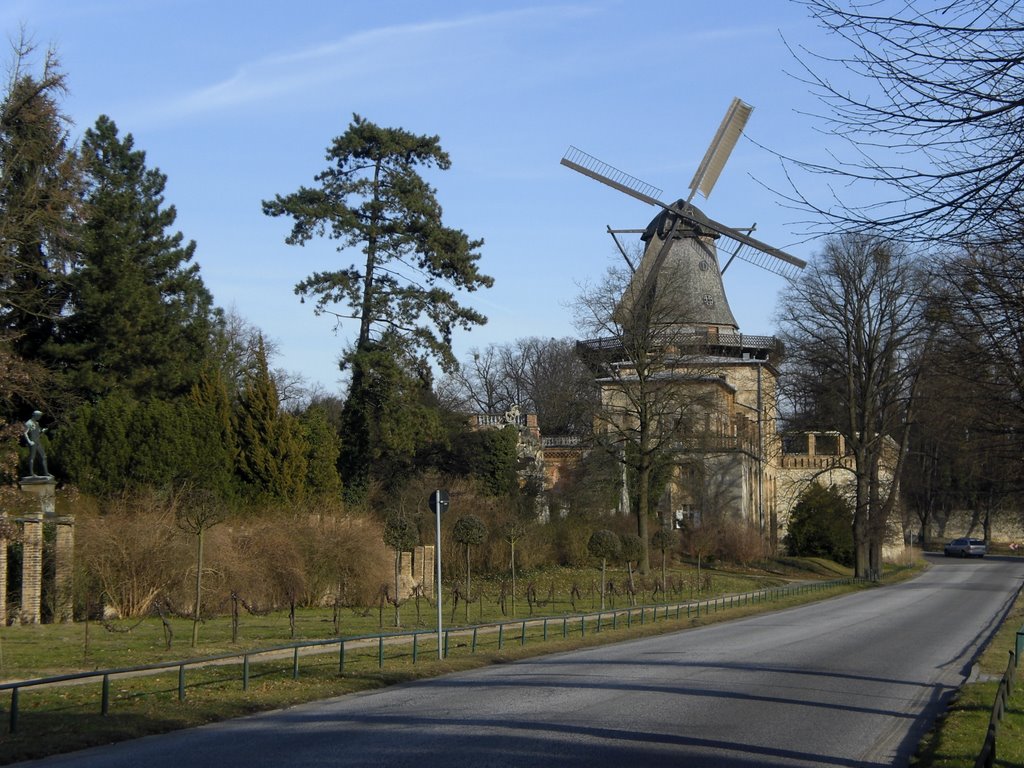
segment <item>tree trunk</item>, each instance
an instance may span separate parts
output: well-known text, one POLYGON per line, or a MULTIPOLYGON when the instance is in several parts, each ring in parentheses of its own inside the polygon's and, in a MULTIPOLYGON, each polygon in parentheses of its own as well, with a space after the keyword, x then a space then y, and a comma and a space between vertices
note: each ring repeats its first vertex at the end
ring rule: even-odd
POLYGON ((395 551, 395 592, 394 598, 395 620, 395 627, 401 626, 400 617, 400 573, 401 551, 397 549, 395 551))
POLYGON ((637 527, 638 535, 641 541, 642 549, 641 556, 638 562, 638 568, 642 576, 647 576, 650 571, 649 538, 648 533, 649 489, 651 474, 651 468, 645 459, 638 475, 638 486, 637 527))
POLYGON ((601 610, 605 610, 605 600, 606 578, 606 558, 602 558, 601 583, 600 593, 601 601, 601 610))
POLYGON ((197 533, 196 587, 194 611, 191 644, 193 648, 197 646, 198 640, 199 623, 201 612, 201 588, 203 561, 203 530, 200 526, 197 533))
POLYGON ((515 550, 515 546, 513 542, 511 545, 511 579, 512 583, 511 590, 511 604, 512 616, 515 617, 516 613, 515 597, 516 591, 515 550))
POLYGON ((467 624, 469 621, 469 606, 471 582, 470 569, 470 547, 467 543, 465 550, 466 562, 466 592, 464 597, 465 607, 465 613, 467 624))

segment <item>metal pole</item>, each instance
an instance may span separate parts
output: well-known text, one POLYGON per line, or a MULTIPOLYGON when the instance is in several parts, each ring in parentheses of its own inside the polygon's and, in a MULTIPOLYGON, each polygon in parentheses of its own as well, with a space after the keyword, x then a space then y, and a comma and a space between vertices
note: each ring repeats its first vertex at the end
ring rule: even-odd
POLYGON ((438 659, 443 661, 442 614, 441 569, 441 491, 436 489, 437 508, 435 512, 436 523, 435 546, 436 580, 437 626, 438 659))

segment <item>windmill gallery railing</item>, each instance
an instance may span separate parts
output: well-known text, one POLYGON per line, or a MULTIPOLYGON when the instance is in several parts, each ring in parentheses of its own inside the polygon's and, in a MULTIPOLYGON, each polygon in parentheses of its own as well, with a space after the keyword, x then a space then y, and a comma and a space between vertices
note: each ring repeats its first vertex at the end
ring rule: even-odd
MULTIPOLYGON (((7 731, 15 733, 19 725, 22 692, 26 690, 96 681, 100 683, 100 714, 106 716, 111 712, 111 681, 159 674, 164 671, 176 671, 176 694, 179 701, 186 699, 187 672, 213 666, 229 669, 238 665, 242 691, 248 691, 254 661, 261 659, 267 662, 288 661, 287 671, 295 681, 300 677, 300 657, 336 653, 338 675, 343 675, 354 662, 353 655, 361 651, 372 656, 378 668, 384 670, 386 660, 410 660, 415 665, 424 651, 430 656, 437 651, 437 629, 424 629, 415 631, 333 638, 138 666, 115 668, 17 681, 0 684, 0 691, 11 691, 7 731)), ((468 648, 472 654, 489 641, 501 651, 507 643, 527 644, 528 639, 543 641, 579 636, 652 622, 695 618, 739 607, 775 601, 789 596, 826 591, 857 582, 853 577, 769 588, 703 600, 613 608, 602 611, 550 617, 536 617, 445 629, 443 635, 443 654, 447 659, 454 650, 468 648)))
MULTIPOLYGON (((700 331, 680 332, 665 332, 662 342, 667 346, 678 348, 682 354, 692 354, 696 352, 705 354, 712 353, 738 358, 747 355, 756 359, 767 357, 781 357, 783 350, 782 341, 772 336, 700 331)), ((622 348, 622 340, 615 337, 605 337, 578 341, 577 348, 580 352, 605 356, 620 352, 622 348)))

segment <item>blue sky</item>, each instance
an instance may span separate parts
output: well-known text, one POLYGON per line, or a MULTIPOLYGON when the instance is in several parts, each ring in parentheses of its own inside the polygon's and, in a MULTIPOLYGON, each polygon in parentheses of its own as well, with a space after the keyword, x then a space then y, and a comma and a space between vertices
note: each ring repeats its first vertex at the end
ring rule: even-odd
MULTIPOLYGON (((334 391, 340 387, 336 359, 350 331, 299 302, 292 289, 306 274, 349 264, 329 240, 300 247, 284 245, 289 222, 261 214, 261 200, 311 184, 332 138, 344 132, 355 112, 378 124, 439 136, 453 163, 451 170, 431 175, 448 224, 485 240, 481 269, 495 278, 495 288, 465 297, 490 323, 455 338, 456 354, 528 336, 575 336, 569 306, 584 281, 598 279, 609 265, 622 262, 604 228, 643 228, 655 211, 558 164, 570 143, 664 190, 668 201, 685 195, 691 176, 733 95, 755 106, 745 134, 709 199, 695 201, 709 216, 735 227, 757 224, 756 237, 806 259, 816 248, 769 189, 784 185, 779 162, 756 143, 804 157, 820 148, 822 139, 803 112, 814 107, 784 44, 822 46, 822 36, 801 6, 782 0, 655 3, 644 0, 584 0, 580 2, 412 2, 141 0, 7 0, 0 8, 0 24, 9 39, 23 26, 40 47, 56 47, 71 89, 64 104, 76 137, 105 113, 147 153, 147 162, 169 175, 166 197, 178 210, 177 228, 197 243, 197 262, 218 306, 233 308, 277 342, 280 366, 334 391)), ((726 272, 726 292, 743 333, 770 334, 782 278, 739 262, 726 272)))

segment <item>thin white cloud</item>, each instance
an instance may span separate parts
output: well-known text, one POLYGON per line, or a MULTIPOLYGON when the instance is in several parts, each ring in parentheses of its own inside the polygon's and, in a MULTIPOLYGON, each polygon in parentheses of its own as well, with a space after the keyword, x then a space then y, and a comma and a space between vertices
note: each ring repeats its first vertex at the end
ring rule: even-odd
POLYGON ((324 89, 327 85, 341 82, 358 83, 406 71, 420 72, 434 61, 444 58, 454 45, 471 45, 475 37, 494 30, 510 35, 514 27, 555 23, 592 13, 594 9, 573 5, 559 5, 485 14, 453 19, 383 27, 360 32, 313 48, 271 56, 244 64, 230 77, 170 100, 149 111, 149 118, 160 121, 231 109, 241 106, 268 102, 290 95, 324 89))

